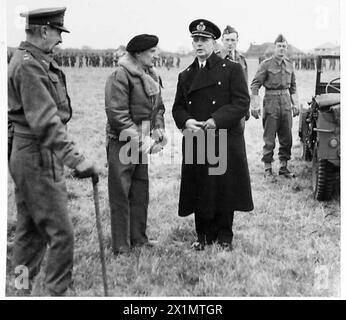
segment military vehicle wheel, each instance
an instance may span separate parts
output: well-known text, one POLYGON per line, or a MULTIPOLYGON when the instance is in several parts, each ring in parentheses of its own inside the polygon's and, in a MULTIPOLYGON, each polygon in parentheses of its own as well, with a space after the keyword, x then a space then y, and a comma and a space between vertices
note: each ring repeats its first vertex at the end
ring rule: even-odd
POLYGON ((317 154, 317 149, 315 146, 314 150, 312 162, 312 178, 314 198, 320 201, 330 200, 332 196, 333 190, 334 182, 336 178, 336 172, 332 164, 326 160, 318 159, 317 154))

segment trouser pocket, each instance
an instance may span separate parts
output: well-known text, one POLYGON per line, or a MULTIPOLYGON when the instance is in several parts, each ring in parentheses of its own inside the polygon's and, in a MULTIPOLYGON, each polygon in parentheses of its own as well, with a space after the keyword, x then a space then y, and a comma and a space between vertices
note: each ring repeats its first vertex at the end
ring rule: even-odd
POLYGON ((47 148, 41 148, 40 153, 41 156, 40 163, 41 166, 45 175, 50 177, 56 182, 57 182, 61 181, 64 175, 63 166, 62 162, 60 161, 52 150, 47 148))

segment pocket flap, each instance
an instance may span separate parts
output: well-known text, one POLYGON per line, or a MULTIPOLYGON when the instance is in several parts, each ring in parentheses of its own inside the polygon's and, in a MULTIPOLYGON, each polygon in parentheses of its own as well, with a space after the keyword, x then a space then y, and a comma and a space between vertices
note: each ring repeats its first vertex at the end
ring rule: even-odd
POLYGON ((279 69, 268 69, 268 72, 275 74, 279 73, 281 70, 279 69))

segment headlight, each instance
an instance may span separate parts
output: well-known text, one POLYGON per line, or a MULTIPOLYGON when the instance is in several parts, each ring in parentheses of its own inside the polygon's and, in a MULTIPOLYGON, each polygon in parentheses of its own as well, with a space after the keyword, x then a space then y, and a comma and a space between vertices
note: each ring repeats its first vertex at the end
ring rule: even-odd
POLYGON ((339 144, 338 140, 339 139, 333 138, 329 140, 329 146, 333 148, 336 148, 338 145, 339 144))

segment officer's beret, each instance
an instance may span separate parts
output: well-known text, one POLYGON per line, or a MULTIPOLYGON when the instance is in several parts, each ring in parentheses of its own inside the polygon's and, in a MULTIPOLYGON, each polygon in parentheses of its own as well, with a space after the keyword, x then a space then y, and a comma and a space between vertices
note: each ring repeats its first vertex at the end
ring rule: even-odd
POLYGON ((281 34, 279 34, 275 40, 274 43, 275 44, 278 42, 287 42, 287 41, 283 35, 281 34))
POLYGON ((26 12, 20 14, 21 17, 26 17, 26 25, 49 25, 64 32, 69 32, 64 26, 64 15, 67 7, 62 7, 60 8, 50 8, 38 9, 26 12))
POLYGON ((131 53, 140 52, 141 52, 156 46, 158 43, 159 39, 158 37, 154 35, 145 34, 141 34, 132 38, 129 42, 126 47, 126 50, 131 53))
POLYGON ((219 28, 213 23, 205 19, 198 19, 190 23, 189 28, 192 37, 197 36, 212 38, 216 40, 217 39, 221 36, 221 32, 219 28))
POLYGON ((236 29, 228 25, 227 25, 223 32, 223 35, 226 34, 236 33, 238 36, 238 33, 236 29))

